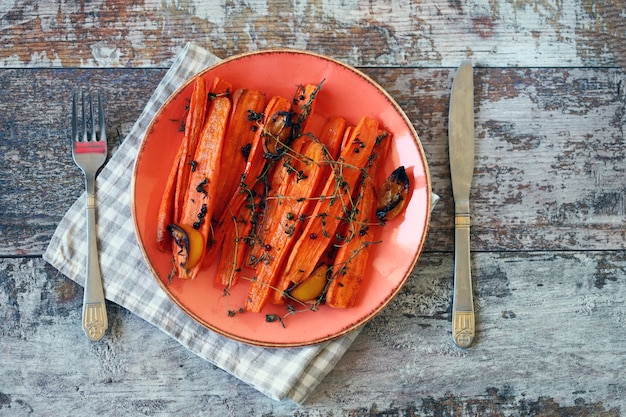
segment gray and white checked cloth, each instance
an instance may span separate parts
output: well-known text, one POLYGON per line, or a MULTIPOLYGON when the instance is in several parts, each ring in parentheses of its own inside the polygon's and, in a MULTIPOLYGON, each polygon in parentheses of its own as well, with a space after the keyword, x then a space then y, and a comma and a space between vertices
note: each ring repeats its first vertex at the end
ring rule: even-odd
MULTIPOLYGON (((197 44, 188 43, 160 83, 128 135, 97 177, 97 231, 99 239, 101 269, 106 298, 129 310, 166 333, 196 354, 252 386, 274 400, 288 399, 301 404, 332 369, 359 334, 360 328, 331 341, 307 347, 274 349, 253 346, 234 341, 216 334, 196 322, 170 300, 154 279, 146 263, 136 238, 131 212, 131 184, 135 158, 146 130, 154 115, 171 94, 186 80, 208 66, 220 60, 197 44)), ((84 195, 72 205, 60 222, 44 255, 44 259, 63 274, 79 284, 84 285, 84 268, 87 251, 84 211, 84 195)))
MULTIPOLYGON (((97 177, 97 230, 99 241, 101 269, 106 298, 129 310, 168 334, 196 354, 252 386, 274 400, 289 399, 297 403, 302 403, 333 367, 358 335, 358 330, 332 341, 308 347, 271 349, 243 344, 218 335, 197 323, 171 301, 152 276, 136 238, 131 212, 131 185, 134 162, 146 129, 155 114, 168 97, 186 80, 219 59, 208 51, 190 42, 179 55, 151 97, 142 113, 123 142, 97 177)), ((84 211, 84 195, 72 205, 60 222, 44 255, 44 259, 63 274, 79 284, 84 285, 84 268, 87 250, 84 211)))

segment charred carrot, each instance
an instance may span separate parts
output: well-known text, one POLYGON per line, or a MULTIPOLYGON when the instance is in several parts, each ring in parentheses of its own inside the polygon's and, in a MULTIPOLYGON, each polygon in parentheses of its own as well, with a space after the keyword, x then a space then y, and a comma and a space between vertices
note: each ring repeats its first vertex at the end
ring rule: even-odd
POLYGON ((204 266, 212 264, 219 255, 219 250, 226 235, 233 235, 233 226, 230 213, 238 214, 250 196, 255 186, 262 176, 267 162, 271 157, 265 150, 264 142, 270 140, 274 141, 278 140, 287 141, 291 133, 291 127, 289 123, 291 104, 286 98, 279 96, 273 96, 266 106, 263 117, 260 123, 260 128, 256 131, 245 168, 238 187, 230 198, 226 208, 214 226, 213 238, 209 243, 204 259, 204 266))
POLYGON ((378 136, 377 143, 366 170, 366 175, 360 180, 360 186, 353 210, 354 214, 346 225, 343 235, 343 241, 339 244, 333 263, 331 276, 326 295, 326 305, 337 308, 347 308, 355 305, 363 281, 373 245, 376 241, 377 230, 375 216, 375 212, 377 204, 376 191, 376 185, 391 142, 390 134, 382 130, 378 136))
MULTIPOLYGON (((282 168, 289 172, 285 185, 280 191, 285 193, 274 196, 281 201, 273 213, 271 218, 266 218, 264 223, 270 226, 266 231, 264 243, 264 248, 267 252, 267 259, 259 263, 255 272, 255 278, 251 284, 244 306, 247 310, 259 312, 267 302, 292 248, 298 237, 303 223, 301 218, 310 198, 314 197, 317 184, 325 181, 329 171, 327 143, 332 147, 336 147, 345 127, 345 120, 338 116, 329 120, 324 129, 320 141, 315 141, 308 138, 309 143, 303 146, 303 153, 300 157, 297 170, 282 168)), ((280 302, 282 298, 282 291, 276 297, 276 302, 280 302)))
POLYGON ((195 162, 193 158, 205 119, 207 107, 207 99, 206 84, 204 78, 197 76, 195 85, 190 102, 185 124, 185 132, 181 146, 182 150, 178 160, 177 176, 175 190, 174 211, 173 222, 179 222, 182 211, 183 203, 188 188, 189 176, 195 162))
POLYGON ((296 131, 293 135, 296 137, 309 132, 309 123, 311 119, 310 117, 314 112, 317 101, 317 95, 321 89, 323 81, 316 85, 310 84, 299 85, 294 96, 292 108, 296 121, 295 120, 296 131))
POLYGON ((219 261, 216 273, 216 282, 226 288, 228 288, 237 283, 240 271, 243 266, 248 243, 249 234, 252 229, 257 211, 256 206, 260 199, 256 197, 251 200, 250 206, 243 210, 239 218, 233 214, 231 220, 233 224, 233 228, 234 234, 225 238, 222 247, 222 252, 219 261))
POLYGON ((333 237, 350 204, 351 197, 362 171, 366 166, 370 155, 375 145, 378 129, 378 122, 374 119, 367 117, 363 117, 354 129, 347 144, 342 150, 338 161, 333 168, 333 174, 329 176, 323 191, 308 222, 290 254, 284 273, 289 281, 296 283, 311 273, 333 237))
MULTIPOLYGON (((208 239, 212 214, 215 208, 215 198, 217 187, 222 147, 231 108, 231 101, 228 96, 219 94, 212 97, 205 124, 201 133, 197 148, 193 157, 195 169, 190 172, 189 183, 179 223, 191 225, 201 233, 205 243, 208 239)), ((185 264, 184 259, 180 259, 180 254, 174 253, 179 277, 185 279, 195 278, 202 264, 200 261, 191 271, 181 265, 185 264)))
POLYGON ((359 289, 364 276, 372 244, 375 242, 373 238, 373 231, 370 224, 375 208, 375 192, 371 183, 363 183, 360 195, 361 202, 358 206, 357 214, 352 223, 352 227, 347 227, 345 232, 347 241, 339 245, 332 268, 332 273, 326 296, 326 304, 332 307, 341 308, 352 307, 356 302, 359 289), (357 230, 349 230, 356 225, 357 230))
MULTIPOLYGON (((176 186, 176 180, 178 172, 178 164, 173 163, 170 169, 163 196, 161 200, 157 218, 157 244, 159 249, 163 251, 171 251, 171 236, 168 230, 168 226, 174 222, 174 201, 176 186)), ((178 161, 182 153, 183 147, 180 145, 174 161, 178 161)))
POLYGON ((217 205, 213 217, 220 219, 228 201, 235 191, 238 185, 245 168, 248 154, 258 126, 257 118, 261 116, 265 105, 265 94, 257 90, 245 89, 238 89, 232 96, 232 108, 227 132, 224 141, 221 159, 220 176, 216 197, 217 205))
POLYGON ((180 214, 182 197, 181 183, 185 183, 185 191, 189 170, 189 163, 195 149, 199 132, 204 121, 207 102, 204 78, 196 77, 191 99, 184 126, 184 135, 169 173, 158 213, 157 224, 157 244, 160 250, 167 251, 171 250, 171 237, 167 229, 168 225, 177 222, 180 214))
MULTIPOLYGON (((274 161, 268 176, 270 180, 267 186, 263 215, 267 218, 272 219, 274 208, 279 202, 272 198, 278 194, 284 194, 287 176, 294 168, 298 156, 302 151, 302 147, 310 140, 301 136, 310 134, 309 123, 315 108, 317 96, 322 86, 322 81, 318 84, 305 84, 297 86, 292 102, 290 120, 292 127, 292 141, 288 148, 284 146, 281 161, 274 161)), ((253 233, 254 239, 246 257, 248 265, 254 266, 262 256, 263 248, 262 242, 266 227, 260 222, 257 228, 253 233)))
MULTIPOLYGON (((260 245, 265 253, 260 257, 256 267, 254 279, 249 288, 248 295, 245 300, 244 307, 249 311, 258 312, 267 303, 293 244, 296 240, 302 226, 300 215, 302 209, 306 204, 306 200, 309 194, 315 187, 309 180, 314 181, 316 177, 303 179, 299 181, 292 178, 288 180, 292 185, 284 188, 285 192, 290 192, 289 196, 285 195, 282 204, 274 210, 272 219, 265 219, 264 223, 273 226, 264 233, 264 242, 260 245)), ((324 157, 320 145, 308 146, 308 155, 312 155, 316 146, 319 150, 317 156, 324 157)), ((312 165, 312 169, 319 171, 319 166, 312 165)), ((293 178, 297 173, 293 172, 290 174, 293 178)))

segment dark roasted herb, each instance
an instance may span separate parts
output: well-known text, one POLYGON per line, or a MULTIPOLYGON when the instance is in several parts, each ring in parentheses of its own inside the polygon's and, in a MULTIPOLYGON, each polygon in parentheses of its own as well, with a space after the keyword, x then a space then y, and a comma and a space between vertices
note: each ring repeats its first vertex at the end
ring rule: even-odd
POLYGON ((206 196, 208 195, 208 194, 205 188, 208 183, 208 178, 205 177, 203 181, 198 184, 196 188, 196 191, 202 193, 206 196))
POLYGON ((285 233, 290 237, 294 235, 295 231, 295 225, 291 224, 292 225, 287 225, 285 228, 285 233))
POLYGON ((270 323, 272 322, 279 321, 284 329, 285 327, 285 325, 282 319, 279 315, 275 314, 267 314, 266 317, 266 322, 270 323))
POLYGON ((260 121, 263 119, 264 115, 263 113, 259 113, 255 112, 252 110, 248 110, 248 120, 251 121, 260 121))
POLYGON ((248 143, 241 148, 241 152, 245 160, 247 161, 249 157, 252 145, 251 143, 248 143))

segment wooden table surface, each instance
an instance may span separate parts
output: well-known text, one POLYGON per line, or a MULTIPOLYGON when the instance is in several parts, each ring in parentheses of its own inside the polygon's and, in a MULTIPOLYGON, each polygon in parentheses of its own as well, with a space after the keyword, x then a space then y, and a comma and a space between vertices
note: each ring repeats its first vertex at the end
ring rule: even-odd
POLYGON ((626 412, 626 89, 626 7, 623 1, 422 1, 306 0, 226 1, 116 0, 83 2, 0 0, 0 384, 0 416, 150 415, 295 416, 435 416, 461 415, 534 416, 617 416, 626 412), (222 56, 272 47, 289 47, 323 53, 362 69, 391 93, 406 112, 420 136, 430 166, 433 191, 442 197, 433 217, 424 254, 404 289, 387 309, 365 326, 358 339, 304 405, 274 401, 192 354, 169 337, 116 304, 109 303, 110 330, 101 342, 88 342, 80 327, 82 289, 43 261, 41 257, 60 218, 82 192, 83 181, 69 154, 70 91, 90 83, 99 85, 107 98, 107 122, 114 141, 122 140, 178 52, 191 40, 222 56), (466 351, 455 347, 451 339, 451 302, 453 255, 453 211, 447 152, 447 117, 450 86, 456 67, 468 57, 475 63, 476 157, 472 195, 472 265, 478 326, 475 344, 466 351))

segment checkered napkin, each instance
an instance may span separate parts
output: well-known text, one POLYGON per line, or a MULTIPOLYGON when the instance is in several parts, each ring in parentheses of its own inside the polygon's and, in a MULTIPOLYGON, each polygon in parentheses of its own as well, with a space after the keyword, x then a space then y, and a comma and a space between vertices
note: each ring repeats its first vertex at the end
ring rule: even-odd
MULTIPOLYGON (((193 320, 171 301, 159 286, 148 268, 136 239, 131 212, 131 180, 135 158, 147 127, 156 112, 171 94, 187 79, 206 67, 218 61, 218 57, 190 42, 182 51, 159 85, 125 140, 100 173, 97 180, 97 231, 99 242, 101 268, 106 298, 124 307, 168 334, 196 354, 252 386, 274 400, 289 399, 298 403, 302 403, 333 367, 360 332, 356 330, 338 339, 308 347, 272 349, 252 346, 227 339, 207 329, 193 320)), ((85 210, 85 195, 75 202, 59 224, 44 255, 45 260, 69 278, 83 286, 85 275, 84 267, 87 254, 85 210)))

